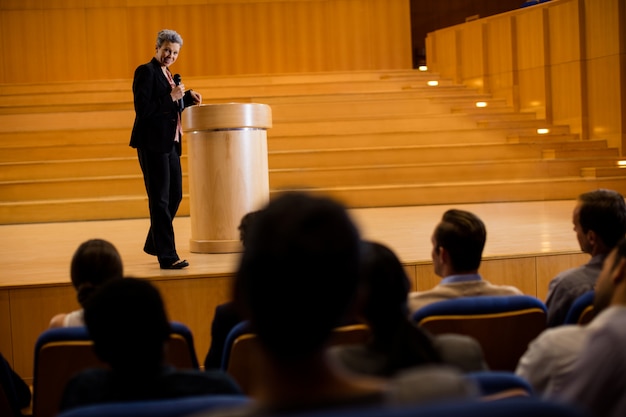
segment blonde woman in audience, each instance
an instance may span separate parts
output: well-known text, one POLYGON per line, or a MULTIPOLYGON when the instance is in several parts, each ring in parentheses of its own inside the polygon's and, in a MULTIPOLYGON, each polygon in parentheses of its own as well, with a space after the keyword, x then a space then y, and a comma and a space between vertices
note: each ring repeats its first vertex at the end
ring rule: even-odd
POLYGON ((58 314, 52 318, 49 328, 84 326, 83 311, 84 304, 98 287, 111 280, 122 279, 123 275, 123 266, 121 257, 114 245, 104 239, 92 239, 82 243, 75 252, 72 259, 70 272, 72 284, 75 290, 80 309, 67 313, 58 314))

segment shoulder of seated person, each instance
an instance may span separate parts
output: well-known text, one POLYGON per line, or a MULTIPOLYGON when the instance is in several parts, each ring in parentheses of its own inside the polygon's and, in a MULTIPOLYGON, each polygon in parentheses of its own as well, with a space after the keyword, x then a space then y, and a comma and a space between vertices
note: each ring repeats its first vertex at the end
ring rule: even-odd
POLYGON ((55 315, 51 320, 49 324, 49 328, 59 328, 64 327, 64 320, 67 315, 66 313, 62 313, 55 315))

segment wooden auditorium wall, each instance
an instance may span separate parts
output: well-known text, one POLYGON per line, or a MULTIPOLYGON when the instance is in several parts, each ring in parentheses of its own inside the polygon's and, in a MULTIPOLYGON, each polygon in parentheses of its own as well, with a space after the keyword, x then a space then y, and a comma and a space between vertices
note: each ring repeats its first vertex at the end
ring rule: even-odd
POLYGON ((607 139, 610 147, 619 147, 623 156, 626 142, 626 6, 624 0, 554 0, 546 3, 454 26, 429 33, 427 39, 427 62, 430 69, 458 82, 508 100, 510 104, 525 112, 533 112, 555 124, 569 125, 574 133, 579 133, 582 139, 607 139))
POLYGON ((153 56, 156 33, 163 28, 176 29, 185 41, 175 71, 188 76, 207 76, 385 69, 408 69, 412 67, 409 0, 0 0, 0 32, 6 45, 0 68, 0 83, 32 83, 131 78, 136 65, 146 62, 153 56))

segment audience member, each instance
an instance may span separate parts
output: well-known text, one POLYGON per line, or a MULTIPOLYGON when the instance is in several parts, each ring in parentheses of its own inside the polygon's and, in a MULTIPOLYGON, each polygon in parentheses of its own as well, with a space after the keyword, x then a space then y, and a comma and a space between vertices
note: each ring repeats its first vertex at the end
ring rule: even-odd
POLYGON ((569 402, 587 409, 596 417, 622 417, 626 415, 626 338, 626 281, 626 240, 622 240, 606 259, 595 287, 596 294, 593 304, 603 311, 596 316, 589 325, 589 335, 568 377, 564 379, 564 387, 560 397, 569 402))
MULTIPOLYGON (((229 301, 216 306, 213 320, 211 326, 211 344, 204 361, 204 369, 216 369, 220 368, 222 359, 225 341, 231 329, 243 320, 232 301, 229 301)), ((241 220, 238 229, 240 233, 240 241, 245 248, 246 242, 246 238, 250 225, 258 215, 259 211, 253 211, 245 214, 241 220)))
POLYGON ((376 242, 364 242, 361 271, 362 288, 357 306, 357 313, 372 331, 372 338, 367 344, 341 345, 332 347, 330 352, 339 359, 344 366, 355 372, 379 376, 391 376, 400 371, 419 365, 445 363, 459 367, 462 371, 471 371, 486 370, 481 348, 477 341, 465 335, 451 335, 432 336, 424 330, 418 327, 409 319, 407 298, 410 288, 409 279, 402 264, 394 252, 384 245, 376 242))
POLYGON ((431 238, 433 248, 431 253, 435 274, 443 278, 437 286, 430 290, 409 293, 409 308, 412 313, 425 306, 434 302, 466 296, 521 295, 522 291, 512 286, 494 285, 483 279, 478 272, 486 239, 486 229, 481 219, 471 212, 456 209, 452 209, 445 212, 440 222, 436 227, 431 238))
POLYGON ((472 386, 457 372, 447 369, 425 371, 395 390, 391 390, 387 380, 350 373, 327 355, 326 347, 333 329, 339 324, 352 307, 359 285, 359 271, 360 243, 359 233, 344 207, 329 198, 311 196, 301 193, 285 193, 272 200, 256 219, 252 225, 236 275, 233 299, 245 318, 250 321, 259 338, 262 353, 255 359, 259 368, 249 394, 256 400, 253 406, 208 414, 241 416, 278 413, 317 408, 377 404, 406 395, 412 402, 467 396, 475 393, 472 386))
POLYGON ((221 371, 204 372, 197 370, 178 370, 164 364, 164 352, 171 330, 166 311, 159 291, 149 281, 132 278, 111 281, 100 288, 86 304, 84 318, 89 334, 93 341, 96 355, 110 366, 111 370, 99 369, 84 370, 68 382, 65 390, 60 409, 98 403, 168 398, 210 394, 232 394, 241 392, 231 378, 221 371))
POLYGON ((19 375, 13 370, 8 362, 0 352, 0 388, 3 391, 9 406, 12 412, 12 416, 23 416, 21 410, 26 408, 30 405, 31 397, 31 392, 29 387, 19 375))
MULTIPOLYGON (((592 333, 599 327, 604 326, 604 320, 595 319, 586 326, 576 325, 562 325, 547 329, 528 345, 527 350, 521 358, 515 372, 529 382, 537 394, 545 398, 557 396, 567 384, 575 363, 592 333)), ((596 315, 600 314, 607 305, 606 294, 599 294, 595 293, 593 308, 596 315)))
MULTIPOLYGON (((110 280, 123 278, 123 266, 120 254, 111 242, 100 239, 92 239, 82 243, 74 253, 71 263, 70 274, 72 284, 76 292, 78 302, 82 308, 85 303, 97 288, 110 280)), ((67 313, 62 313, 52 317, 49 328, 62 327, 84 326, 83 308, 67 313)))
POLYGON ((551 280, 546 301, 546 305, 548 309, 548 326, 551 327, 563 324, 570 308, 575 299, 584 293, 593 289, 596 280, 601 270, 604 259, 626 232, 626 207, 623 196, 613 190, 599 189, 580 195, 573 211, 573 219, 574 229, 582 252, 590 254, 591 258, 588 263, 582 266, 564 271, 551 280))

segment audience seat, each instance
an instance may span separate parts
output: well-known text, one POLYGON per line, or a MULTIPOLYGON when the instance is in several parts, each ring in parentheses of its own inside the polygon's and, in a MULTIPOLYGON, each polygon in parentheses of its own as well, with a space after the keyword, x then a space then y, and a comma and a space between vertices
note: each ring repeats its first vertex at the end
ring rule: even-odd
POLYGON ((534 390, 528 381, 512 372, 506 371, 478 371, 465 374, 467 378, 475 383, 480 389, 482 398, 488 400, 496 400, 515 397, 530 397, 534 396, 534 390))
MULTIPOLYGON (((34 355, 33 400, 33 416, 38 417, 54 417, 58 411, 63 391, 67 382, 76 373, 87 368, 107 368, 108 366, 97 358, 92 348, 93 344, 89 337, 86 327, 69 327, 48 329, 41 333, 36 342, 34 355)), ((178 368, 186 369, 190 368, 199 369, 191 332, 187 326, 178 322, 172 322, 172 332, 166 355, 166 362, 178 368)))
POLYGON ((243 405, 251 401, 248 397, 241 395, 208 395, 204 396, 170 399, 138 401, 102 404, 79 407, 59 413, 56 417, 180 417, 185 416, 199 412, 206 411, 218 408, 223 408, 243 405))
MULTIPOLYGON (((260 350, 259 341, 256 335, 252 330, 248 321, 243 321, 232 328, 226 339, 223 354, 221 368, 235 379, 244 393, 249 394, 250 388, 253 384, 254 376, 258 367, 263 365, 259 360, 260 350)), ((370 330, 365 324, 354 324, 337 327, 333 332, 329 341, 329 345, 348 344, 356 344, 366 342, 370 336, 370 330)))
POLYGON ((543 302, 534 297, 526 295, 516 295, 512 296, 491 296, 463 297, 432 303, 416 311, 412 316, 413 321, 433 334, 454 333, 472 336, 479 342, 483 350, 485 359, 491 370, 514 371, 519 359, 526 350, 529 343, 546 328, 546 314, 547 310, 543 302))
POLYGON ((595 294, 595 290, 591 290, 578 297, 572 304, 565 319, 564 324, 576 324, 583 325, 589 323, 593 319, 595 315, 593 303, 595 294))

